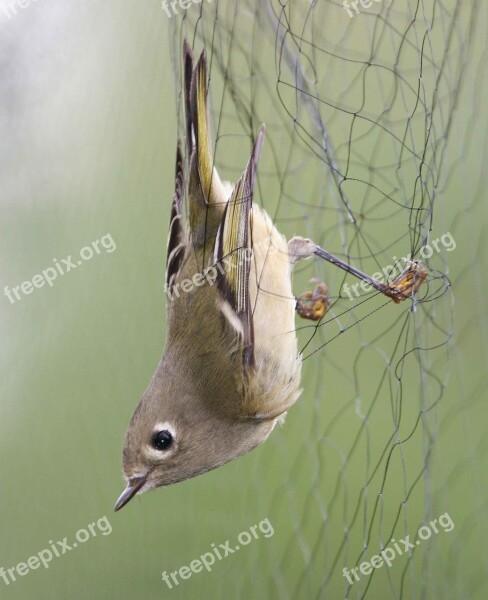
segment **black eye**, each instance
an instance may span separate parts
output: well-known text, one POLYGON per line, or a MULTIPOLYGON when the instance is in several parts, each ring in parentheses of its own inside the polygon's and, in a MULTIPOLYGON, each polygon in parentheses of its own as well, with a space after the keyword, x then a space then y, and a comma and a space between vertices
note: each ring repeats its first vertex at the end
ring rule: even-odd
POLYGON ((153 435, 152 440, 152 444, 155 449, 162 451, 167 450, 171 446, 173 441, 173 437, 171 433, 167 430, 164 430, 157 432, 153 435))

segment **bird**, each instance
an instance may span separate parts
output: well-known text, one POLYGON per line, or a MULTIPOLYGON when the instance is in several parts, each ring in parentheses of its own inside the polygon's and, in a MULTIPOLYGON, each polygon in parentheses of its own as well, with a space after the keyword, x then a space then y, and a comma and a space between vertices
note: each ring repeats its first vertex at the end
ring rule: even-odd
POLYGON ((185 111, 185 140, 177 143, 174 197, 172 201, 167 249, 165 287, 167 299, 167 339, 162 357, 130 420, 123 443, 122 464, 126 486, 114 507, 118 511, 136 495, 158 487, 170 485, 210 471, 244 455, 263 443, 301 395, 301 357, 296 336, 295 313, 315 319, 321 318, 328 306, 325 296, 326 286, 318 285, 319 295, 305 294, 303 307, 292 291, 292 271, 299 261, 318 256, 365 280, 394 299, 408 294, 416 284, 404 285, 401 292, 374 280, 331 255, 309 239, 297 236, 288 241, 278 230, 269 215, 253 201, 258 162, 265 136, 264 124, 257 132, 248 162, 241 176, 234 185, 222 180, 214 164, 209 126, 207 64, 205 50, 196 61, 187 41, 183 45, 183 99, 185 111))

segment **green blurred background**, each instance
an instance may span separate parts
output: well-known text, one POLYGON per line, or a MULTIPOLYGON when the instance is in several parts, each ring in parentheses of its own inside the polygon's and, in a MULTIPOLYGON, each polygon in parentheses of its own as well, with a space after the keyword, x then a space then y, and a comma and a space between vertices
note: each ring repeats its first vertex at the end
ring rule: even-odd
MULTIPOLYGON (((248 596, 258 599, 319 597, 324 566, 343 537, 343 522, 330 519, 320 494, 340 480, 341 460, 327 462, 327 448, 318 445, 344 398, 336 365, 350 373, 355 354, 351 347, 384 326, 384 315, 367 323, 359 336, 342 337, 305 363, 304 396, 269 442, 243 458, 206 475, 138 498, 118 514, 112 507, 122 488, 120 457, 125 426, 159 359, 164 341, 165 315, 162 288, 169 205, 172 194, 176 132, 174 78, 169 56, 169 22, 158 1, 37 0, 9 19, 0 19, 1 132, 1 286, 15 287, 52 264, 109 233, 116 244, 116 251, 102 254, 13 305, 1 295, 2 355, 0 439, 2 493, 0 497, 0 566, 10 568, 49 546, 48 540, 73 539, 75 532, 106 515, 113 529, 109 536, 99 535, 8 586, 0 579, 0 597, 18 600, 65 598, 84 599, 234 598, 248 596), (267 518, 271 521, 275 535, 261 538, 170 591, 161 579, 161 572, 176 570, 218 545, 267 518), (327 546, 321 546, 319 536, 327 522, 327 546)), ((469 137, 462 163, 453 171, 436 225, 438 235, 451 230, 458 246, 449 257, 449 275, 455 283, 456 304, 448 307, 455 320, 455 336, 450 347, 451 375, 437 418, 427 432, 437 440, 423 489, 430 487, 430 517, 448 511, 455 523, 454 532, 438 536, 434 551, 423 551, 411 577, 422 579, 428 598, 484 598, 487 490, 486 483, 486 336, 488 332, 485 297, 487 214, 483 173, 486 141, 475 111, 485 102, 480 54, 467 75, 466 91, 455 119, 454 140, 469 137)), ((391 569, 378 574, 375 598, 398 597, 392 592, 405 567, 400 557, 391 569)), ((366 519, 354 537, 349 563, 338 562, 327 597, 343 597, 342 566, 354 566, 366 519)), ((425 509, 422 491, 411 505, 405 532, 413 535, 425 509)), ((353 497, 364 483, 364 469, 360 463, 342 483, 353 497)), ((342 423, 329 438, 331 444, 353 434, 356 426, 342 423)), ((375 355, 355 368, 356 377, 375 371, 375 355)), ((421 435, 410 456, 423 461, 421 435)), ((371 421, 374 452, 375 427, 381 428, 381 419, 371 421)), ((402 486, 404 472, 388 484, 402 486)), ((406 376, 405 389, 419 385, 406 376)))

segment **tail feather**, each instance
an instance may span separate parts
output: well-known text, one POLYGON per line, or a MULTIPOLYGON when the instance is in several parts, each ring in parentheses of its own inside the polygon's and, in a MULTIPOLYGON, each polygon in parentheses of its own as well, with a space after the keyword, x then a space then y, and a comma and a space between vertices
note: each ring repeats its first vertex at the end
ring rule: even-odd
POLYGON ((212 249, 217 231, 227 200, 226 191, 214 166, 214 161, 212 153, 208 114, 207 63, 205 52, 202 52, 196 65, 193 66, 193 55, 187 42, 184 46, 184 87, 187 133, 187 143, 189 175, 188 196, 189 218, 192 243, 196 246, 203 246, 212 249))

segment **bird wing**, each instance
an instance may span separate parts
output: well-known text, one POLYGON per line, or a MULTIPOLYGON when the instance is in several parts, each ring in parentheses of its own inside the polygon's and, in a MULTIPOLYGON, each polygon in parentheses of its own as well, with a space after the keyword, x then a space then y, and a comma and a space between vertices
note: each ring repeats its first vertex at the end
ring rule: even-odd
POLYGON ((166 275, 166 290, 171 291, 178 273, 181 267, 184 258, 186 245, 186 240, 182 217, 182 207, 184 192, 183 158, 179 144, 177 148, 175 183, 175 190, 172 203, 167 248, 166 275))
POLYGON ((225 206, 225 195, 223 186, 213 164, 208 126, 207 103, 207 64, 204 51, 200 56, 196 66, 191 48, 185 39, 183 50, 184 101, 186 118, 186 166, 181 147, 178 143, 176 161, 175 190, 172 205, 167 250, 166 289, 171 292, 184 260, 185 254, 189 241, 183 219, 183 198, 188 197, 188 207, 191 243, 195 247, 202 246, 212 248, 219 223, 225 206), (218 205, 218 211, 208 212, 212 205, 218 205))
POLYGON ((222 310, 224 315, 240 334, 243 363, 246 368, 254 365, 254 335, 252 309, 250 302, 249 289, 249 278, 252 254, 251 215, 253 192, 256 176, 257 163, 264 138, 265 129, 263 125, 256 138, 252 152, 245 171, 234 187, 231 196, 226 205, 217 234, 214 251, 214 260, 218 268, 217 284, 223 300, 222 310))

